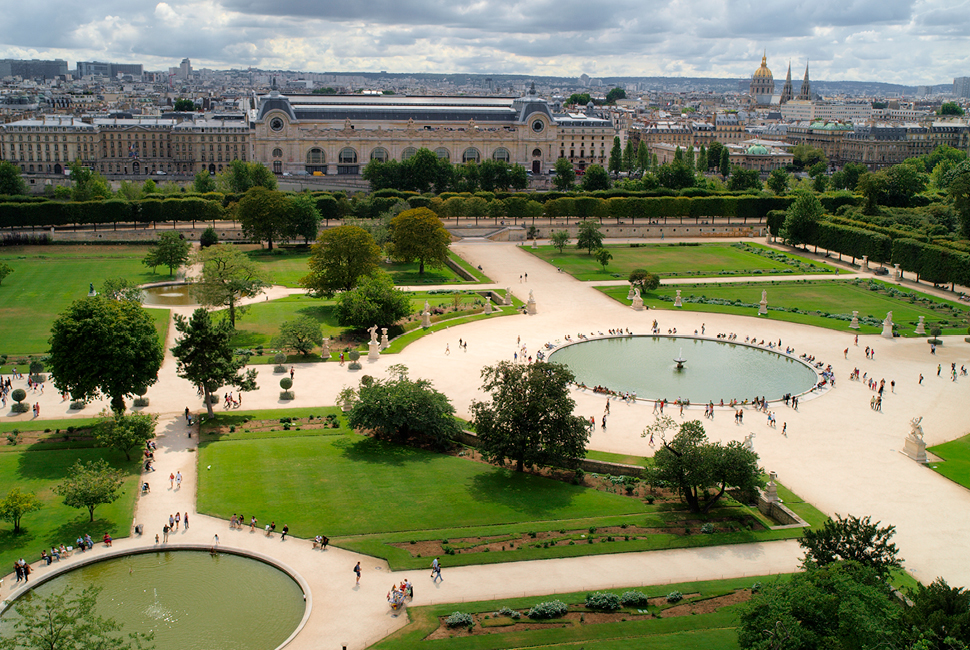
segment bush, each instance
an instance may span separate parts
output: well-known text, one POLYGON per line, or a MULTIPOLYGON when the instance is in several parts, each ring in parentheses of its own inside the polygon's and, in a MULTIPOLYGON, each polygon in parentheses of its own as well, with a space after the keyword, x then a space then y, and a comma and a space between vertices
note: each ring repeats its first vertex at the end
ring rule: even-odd
POLYGON ((684 596, 680 591, 674 591, 669 593, 666 597, 667 603, 676 603, 682 600, 684 596))
POLYGON ((568 606, 563 602, 559 600, 540 602, 532 607, 526 615, 532 619, 548 619, 562 617, 568 612, 568 606))
POLYGON ((16 389, 11 392, 11 397, 14 401, 19 403, 26 399, 27 395, 25 389, 16 389))
POLYGON ((348 354, 348 356, 351 361, 355 361, 359 360, 361 355, 359 351, 355 349, 352 349, 348 354))
POLYGON ((506 617, 515 620, 521 618, 521 613, 518 611, 510 608, 504 605, 497 613, 498 616, 506 617))
POLYGON ((704 523, 701 528, 701 532, 705 534, 713 534, 715 531, 714 525, 711 523, 704 523))
POLYGON ((347 366, 351 370, 358 370, 362 369, 362 364, 358 361, 353 361, 347 366))
POLYGON ((283 377, 279 383, 281 388, 288 391, 293 385, 293 380, 289 377, 283 377))
POLYGON ((136 397, 133 402, 133 406, 138 407, 148 407, 150 402, 149 398, 141 397, 136 397))
POLYGON ((621 606, 619 596, 613 593, 605 592, 594 592, 596 593, 587 594, 585 600, 585 605, 587 609, 604 610, 618 610, 621 606))
POLYGON ((203 232, 200 238, 200 247, 205 248, 217 244, 219 241, 219 237, 214 228, 208 227, 203 232))
POLYGON ((287 358, 285 354, 281 352, 279 352, 274 355, 273 360, 274 364, 280 365, 285 363, 287 358))
POLYGON ((474 625, 474 620, 471 614, 458 611, 456 611, 449 616, 445 621, 446 625, 451 628, 464 627, 470 627, 474 625))
POLYGON ((620 601, 623 606, 632 607, 640 607, 648 605, 648 596, 642 592, 634 590, 625 592, 620 597, 620 601))
POLYGON ((11 408, 11 411, 15 413, 25 413, 30 410, 30 406, 21 402, 14 403, 11 408))

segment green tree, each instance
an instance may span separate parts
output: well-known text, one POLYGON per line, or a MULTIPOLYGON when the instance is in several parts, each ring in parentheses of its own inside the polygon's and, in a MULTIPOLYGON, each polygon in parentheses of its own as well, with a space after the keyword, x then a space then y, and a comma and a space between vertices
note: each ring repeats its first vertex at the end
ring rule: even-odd
POLYGON ((444 266, 447 260, 451 237, 436 214, 428 208, 422 207, 404 211, 391 220, 391 253, 394 258, 407 263, 419 261, 419 274, 423 274, 426 266, 437 268, 444 266))
POLYGON ((554 174, 553 183, 556 189, 563 192, 568 191, 574 188, 576 175, 572 164, 567 158, 558 158, 554 167, 554 174))
POLYGON ((759 190, 763 187, 758 170, 752 169, 748 170, 736 165, 732 169, 730 178, 728 182, 728 189, 731 191, 741 191, 751 189, 759 190))
POLYGON ((867 649, 905 647, 899 643, 906 630, 900 625, 902 612, 892 597, 888 588, 871 569, 852 562, 840 562, 802 573, 794 574, 789 581, 775 581, 765 586, 741 607, 737 641, 741 648, 758 650, 867 649))
POLYGON ((613 259, 613 255, 605 248, 601 248, 597 250, 596 255, 597 262, 601 265, 604 271, 609 263, 609 261, 613 259))
POLYGON ((809 191, 799 191, 794 193, 795 199, 790 205, 786 212, 786 216, 779 234, 786 243, 793 246, 803 245, 817 241, 818 224, 823 214, 823 208, 817 196, 809 191))
POLYGON ((494 366, 488 366, 482 369, 483 390, 490 393, 491 402, 473 401, 471 406, 472 420, 479 438, 481 454, 489 461, 501 464, 514 463, 516 471, 522 472, 526 466, 572 466, 585 457, 591 427, 585 418, 573 414, 576 404, 571 395, 570 383, 575 379, 571 371, 562 364, 542 362, 523 364, 502 361, 494 366))
POLYGON ((253 368, 243 372, 245 358, 235 356, 231 341, 234 331, 232 324, 224 320, 216 323, 204 308, 197 308, 189 319, 177 313, 174 317, 175 326, 180 336, 171 350, 177 362, 177 375, 189 381, 194 386, 202 388, 209 417, 214 415, 210 396, 224 386, 234 385, 238 391, 251 391, 256 389, 256 372, 253 368))
POLYGON ((41 509, 42 503, 33 492, 22 492, 19 487, 12 487, 4 499, 0 503, 0 520, 6 521, 12 523, 14 527, 13 531, 15 535, 21 532, 21 521, 23 516, 30 513, 41 509))
POLYGON ((155 432, 158 416, 145 413, 121 414, 109 414, 102 412, 92 428, 92 433, 95 439, 100 446, 119 450, 125 454, 127 460, 131 461, 131 451, 142 446, 149 440, 155 437, 155 432))
POLYGON ((707 157, 708 167, 705 171, 709 171, 711 168, 718 167, 720 163, 724 147, 719 141, 713 140, 708 148, 707 157))
POLYGON ((202 194, 216 191, 217 186, 215 181, 209 171, 205 170, 201 170, 194 175, 194 177, 192 189, 194 192, 202 194))
POLYGON ((685 162, 692 175, 695 170, 696 159, 693 145, 687 145, 686 151, 685 162))
POLYGON ((191 243, 185 239, 184 235, 176 231, 165 231, 159 235, 158 239, 154 242, 143 260, 143 264, 154 270, 157 266, 167 266, 170 271, 170 277, 174 276, 174 271, 184 265, 189 259, 189 253, 191 249, 191 243))
POLYGON ((961 231, 964 237, 970 238, 970 162, 964 161, 950 170, 945 176, 944 185, 957 213, 961 227, 961 231))
POLYGON ((352 290, 341 293, 338 297, 334 312, 339 324, 357 329, 364 329, 373 325, 389 327, 411 313, 411 303, 408 294, 395 288, 389 275, 381 272, 359 277, 357 286, 352 290))
POLYGON ((13 267, 5 262, 0 262, 0 283, 1 285, 3 280, 14 271, 13 267))
POLYGON ((739 441, 732 441, 725 445, 709 442, 702 424, 696 420, 683 423, 671 441, 666 441, 666 432, 677 427, 669 416, 660 416, 654 424, 647 427, 642 435, 659 433, 663 446, 654 454, 654 467, 650 474, 650 480, 652 484, 676 490, 686 502, 691 512, 709 512, 717 503, 728 487, 738 487, 742 493, 752 494, 757 487, 763 487, 765 482, 758 464, 757 453, 743 447, 739 441), (710 488, 717 490, 713 495, 707 493, 710 488), (701 499, 706 499, 706 505, 701 506, 701 499))
POLYGON ((660 279, 655 275, 642 268, 632 270, 628 279, 629 283, 639 288, 642 294, 655 290, 660 286, 660 279))
POLYGON ((347 415, 348 424, 353 428, 373 431, 376 437, 401 443, 426 441, 440 449, 461 430, 455 418, 455 409, 446 396, 433 388, 431 382, 425 379, 411 380, 408 376, 406 366, 394 365, 388 369, 388 378, 366 383, 361 383, 351 409, 347 415))
POLYGON ((200 248, 206 248, 215 245, 219 243, 219 238, 218 234, 214 228, 210 226, 205 229, 200 237, 200 248))
POLYGON ((141 191, 142 196, 147 196, 156 193, 158 191, 156 182, 150 178, 145 180, 142 186, 141 191))
POLYGON ((610 173, 617 174, 622 168, 622 153, 620 139, 617 135, 614 137, 608 164, 610 173))
POLYGON ((550 238, 552 245, 558 249, 561 254, 564 248, 568 245, 571 240, 568 230, 561 230, 552 232, 550 238))
POLYGON ((118 301, 99 296, 77 300, 54 321, 51 330, 48 366, 58 390, 68 392, 75 401, 88 401, 103 394, 110 398, 112 411, 121 412, 125 411, 125 398, 133 394, 136 387, 154 385, 163 357, 163 350, 151 316, 137 303, 125 300, 118 301))
POLYGON ((591 97, 589 93, 574 93, 567 99, 566 104, 569 105, 580 105, 584 107, 591 101, 591 97))
POLYGON ((951 587, 940 577, 927 586, 919 582, 909 596, 914 606, 903 609, 903 619, 910 629, 919 630, 926 643, 920 647, 924 650, 954 650, 962 645, 965 649, 970 642, 970 592, 962 588, 951 587))
POLYGON ((289 224, 290 228, 288 236, 295 238, 302 238, 305 245, 316 239, 321 218, 321 214, 316 206, 316 200, 307 192, 301 192, 289 198, 289 224))
POLYGON ((859 178, 856 189, 863 195, 864 201, 863 212, 870 215, 875 214, 881 201, 884 200, 884 196, 888 182, 884 173, 880 172, 865 172, 859 178))
POLYGON ((590 192, 601 190, 608 190, 611 185, 608 172, 600 165, 596 164, 591 164, 586 170, 581 183, 583 191, 590 192))
POLYGON ((827 162, 827 158, 822 150, 805 143, 802 143, 795 146, 792 151, 793 157, 793 166, 796 171, 802 171, 810 168, 819 162, 827 162))
POLYGON ((681 159, 676 159, 670 163, 661 165, 657 168, 656 175, 659 184, 663 187, 677 190, 695 186, 696 179, 685 160, 681 159))
POLYGON ((259 162, 248 162, 240 160, 234 160, 227 165, 224 171, 219 174, 216 179, 218 188, 226 193, 243 194, 254 187, 261 187, 274 191, 277 187, 276 178, 269 169, 259 162))
POLYGON ((194 101, 190 99, 184 98, 180 98, 175 101, 174 106, 174 111, 181 112, 193 112, 197 109, 194 101))
POLYGON ((100 288, 98 294, 112 300, 124 300, 136 303, 141 304, 144 298, 144 292, 138 285, 124 278, 106 278, 100 288))
POLYGON ((265 288, 269 286, 268 280, 263 270, 243 252, 228 244, 219 244, 200 250, 195 257, 195 263, 201 267, 201 275, 196 278, 191 291, 201 305, 228 308, 230 324, 234 329, 237 313, 241 311, 238 303, 241 299, 254 297, 262 293, 265 288))
POLYGON ((23 179, 19 168, 10 162, 6 161, 0 161, 0 195, 10 196, 27 194, 27 186, 23 179))
POLYGON ((937 114, 943 116, 947 115, 958 116, 964 116, 964 110, 955 102, 943 102, 937 114))
POLYGON ((309 356, 313 349, 323 343, 323 336, 320 322, 308 316, 300 316, 294 320, 283 322, 280 326, 279 334, 274 340, 273 346, 284 349, 293 349, 305 356, 309 356))
POLYGON ((72 185, 70 198, 74 201, 86 201, 94 199, 111 199, 112 193, 105 179, 98 173, 77 160, 69 166, 72 185))
POLYGON ((349 291, 355 287, 361 277, 375 273, 379 269, 380 257, 380 250, 369 233, 355 225, 343 225, 322 232, 313 246, 309 263, 309 274, 300 280, 300 285, 317 295, 331 296, 338 291, 349 291))
POLYGON ((768 188, 776 195, 784 195, 788 190, 791 178, 790 174, 783 169, 776 169, 771 172, 767 181, 768 188))
POLYGON ((600 231, 600 225, 598 221, 594 220, 585 220, 579 223, 577 242, 577 248, 582 249, 586 249, 590 255, 594 250, 602 249, 603 235, 600 231))
POLYGON ((614 87, 607 93, 606 98, 606 104, 615 104, 617 100, 621 99, 625 99, 627 95, 624 89, 619 87, 614 87))
POLYGON ((54 493, 64 498, 64 504, 75 509, 87 508, 89 512, 89 522, 94 522, 94 510, 98 505, 112 503, 120 497, 119 490, 123 484, 125 479, 124 473, 110 467, 103 458, 83 463, 79 460, 71 467, 69 475, 65 480, 54 488, 54 493))
POLYGON ((636 158, 633 141, 628 139, 624 149, 623 158, 622 171, 629 172, 636 167, 636 158))
POLYGON ((272 250, 274 240, 278 241, 286 237, 292 232, 291 217, 291 209, 294 203, 284 193, 258 186, 247 191, 237 205, 236 214, 245 236, 259 242, 268 241, 268 250, 272 250))
POLYGON ((708 153, 703 143, 700 147, 698 154, 696 167, 699 172, 703 173, 707 173, 709 168, 708 165, 708 153))
MULTIPOLYGON (((720 158, 718 167, 720 175, 724 178, 727 178, 731 171, 730 157, 729 150, 725 147, 722 146, 720 154, 720 158)), ((713 142, 712 144, 712 150, 713 148, 713 142)))
POLYGON ((891 571, 902 568, 902 563, 898 556, 898 548, 890 541, 895 533, 895 526, 878 527, 880 522, 873 523, 870 517, 859 518, 854 516, 842 517, 837 514, 835 519, 828 518, 821 528, 807 529, 798 542, 805 551, 803 563, 806 568, 823 566, 842 561, 850 560, 871 569, 882 579, 887 579, 891 571))
POLYGON ((641 140, 637 148, 637 168, 641 171, 645 171, 650 167, 649 159, 649 155, 646 143, 641 140))
POLYGON ((27 597, 18 599, 12 607, 17 615, 6 638, 0 640, 0 650, 128 650, 137 649, 150 650, 155 647, 151 642, 155 634, 131 633, 125 635, 121 634, 122 626, 113 619, 99 616, 97 612, 97 599, 103 587, 89 586, 72 598, 72 588, 43 597, 27 597))

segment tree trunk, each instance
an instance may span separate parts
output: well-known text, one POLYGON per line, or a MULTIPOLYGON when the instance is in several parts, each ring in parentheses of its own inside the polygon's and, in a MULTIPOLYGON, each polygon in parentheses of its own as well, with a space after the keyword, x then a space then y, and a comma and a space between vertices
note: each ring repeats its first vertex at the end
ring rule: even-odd
POLYGON ((268 251, 272 251, 273 249, 273 242, 271 238, 269 239, 268 240, 268 244, 267 249, 268 251))
POLYGON ((523 472, 524 470, 524 463, 522 459, 521 458, 516 461, 516 471, 519 472, 523 472))
POLYGON ((89 516, 90 514, 89 522, 93 523, 94 519, 94 511, 96 506, 91 505, 93 506, 88 506, 89 510, 89 516))
POLYGON ((712 498, 704 508, 702 512, 706 515, 718 501, 725 492, 726 488, 726 485, 722 484, 721 488, 717 495, 712 498))
MULTIPOLYGON (((212 406, 211 395, 207 387, 203 387, 203 393, 208 415, 210 419, 214 417, 214 414, 212 406)), ((201 430, 201 424, 200 426, 200 432, 201 430)))
POLYGON ((420 260, 419 261, 419 274, 423 274, 424 272, 424 260, 422 259, 420 260))
POLYGON ((235 300, 232 298, 230 298, 229 305, 228 304, 229 310, 230 321, 233 328, 235 327, 235 300))

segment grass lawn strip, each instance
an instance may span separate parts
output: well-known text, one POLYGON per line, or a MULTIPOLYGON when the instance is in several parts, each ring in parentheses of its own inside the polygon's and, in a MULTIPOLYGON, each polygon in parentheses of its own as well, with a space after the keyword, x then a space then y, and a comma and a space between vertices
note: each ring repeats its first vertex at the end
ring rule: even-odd
POLYGON ((930 468, 965 488, 970 489, 970 435, 955 440, 928 448, 929 452, 944 459, 944 462, 938 462, 930 463, 930 468))
POLYGON ((663 278, 696 277, 718 277, 727 275, 788 274, 825 273, 833 271, 828 265, 812 263, 794 255, 781 253, 769 248, 751 244, 735 245, 724 243, 690 245, 672 244, 609 245, 605 247, 613 256, 605 270, 588 251, 576 249, 575 245, 565 248, 562 253, 553 246, 541 246, 535 249, 522 247, 527 251, 557 267, 581 281, 620 279, 626 279, 633 269, 643 268, 663 278), (761 250, 772 255, 756 254, 744 248, 761 250), (778 261, 773 256, 790 262, 778 261))
MULTIPOLYGON (((942 321, 943 334, 965 334, 970 309, 965 305, 913 291, 915 298, 895 297, 882 292, 888 289, 897 290, 893 285, 876 280, 842 281, 781 281, 717 284, 663 285, 657 290, 643 295, 645 305, 656 310, 674 309, 672 300, 679 288, 683 299, 683 310, 756 316, 757 307, 689 302, 691 296, 758 305, 762 290, 767 291, 768 315, 764 318, 805 324, 830 329, 849 331, 852 310, 857 310, 861 319, 867 317, 879 321, 880 325, 861 323, 859 334, 873 334, 881 332, 881 322, 890 310, 901 336, 912 337, 920 315, 924 316, 927 331, 942 321), (820 314, 838 314, 839 318, 827 317, 820 314), (810 313, 785 311, 794 308, 810 313), (776 310, 771 307, 782 307, 786 310, 776 310)), ((628 287, 597 287, 601 291, 625 305, 628 287)))

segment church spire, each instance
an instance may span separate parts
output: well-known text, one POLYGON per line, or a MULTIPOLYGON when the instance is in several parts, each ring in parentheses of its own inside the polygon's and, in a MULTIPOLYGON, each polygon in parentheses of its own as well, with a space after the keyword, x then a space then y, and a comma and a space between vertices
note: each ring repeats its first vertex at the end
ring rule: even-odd
POLYGON ((793 87, 791 77, 791 62, 789 61, 788 69, 785 83, 781 92, 780 99, 780 103, 783 104, 794 99, 793 87))
POLYGON ((806 62, 806 68, 804 78, 801 86, 800 91, 798 98, 800 99, 809 100, 811 99, 811 91, 809 77, 809 64, 810 63, 806 62))

